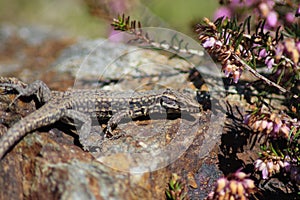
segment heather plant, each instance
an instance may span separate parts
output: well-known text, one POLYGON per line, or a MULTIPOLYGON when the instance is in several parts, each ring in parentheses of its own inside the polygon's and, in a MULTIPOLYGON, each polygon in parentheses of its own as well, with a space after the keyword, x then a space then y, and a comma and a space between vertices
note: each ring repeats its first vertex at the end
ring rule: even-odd
MULTIPOLYGON (((299 25, 300 5, 295 1, 257 0, 233 0, 229 1, 220 1, 222 7, 216 11, 214 22, 206 18, 199 23, 195 25, 195 32, 200 43, 216 62, 220 63, 224 76, 232 80, 231 84, 239 84, 246 70, 257 79, 248 84, 252 86, 259 86, 259 96, 272 99, 277 95, 283 95, 284 99, 281 105, 274 106, 260 98, 250 102, 249 111, 243 121, 248 127, 252 133, 261 135, 264 139, 259 157, 253 164, 255 170, 261 175, 261 179, 269 179, 274 176, 281 174, 289 184, 292 191, 299 193, 300 181, 300 145, 299 98, 300 58, 300 29, 299 25)), ((247 199, 255 190, 254 182, 244 173, 239 170, 232 175, 218 180, 215 188, 208 198, 213 199, 247 199)), ((113 20, 112 24, 116 30, 125 31, 134 35, 140 43, 145 43, 155 48, 172 48, 175 52, 195 55, 199 52, 182 45, 165 44, 165 42, 152 40, 147 33, 143 32, 140 23, 123 16, 113 20)))
POLYGON ((217 180, 215 189, 209 194, 207 199, 209 200, 214 199, 247 199, 251 193, 255 192, 255 188, 254 181, 248 178, 250 176, 246 174, 245 173, 238 170, 238 171, 234 173, 229 175, 225 178, 221 178, 217 180))
POLYGON ((234 83, 238 83, 243 72, 247 70, 264 83, 261 88, 264 93, 272 98, 272 95, 280 94, 285 96, 284 103, 287 105, 283 110, 281 105, 277 107, 273 107, 269 105, 265 106, 265 101, 258 101, 254 102, 248 115, 244 116, 244 123, 256 134, 260 133, 264 136, 265 142, 261 147, 260 158, 254 162, 254 168, 258 171, 262 173, 262 179, 268 179, 276 174, 283 174, 291 183, 295 191, 299 191, 300 178, 299 129, 299 99, 298 95, 299 85, 299 68, 300 36, 299 19, 298 19, 300 8, 295 2, 289 1, 268 1, 257 0, 255 1, 243 1, 221 2, 225 5, 216 12, 217 19, 214 23, 206 19, 201 23, 197 24, 195 29, 203 46, 215 59, 221 63, 225 76, 232 78, 234 83), (246 15, 250 12, 255 14, 250 16, 246 15))
POLYGON ((176 174, 172 174, 172 176, 168 184, 168 186, 166 190, 166 199, 169 200, 181 200, 189 198, 187 196, 186 187, 181 177, 176 174))

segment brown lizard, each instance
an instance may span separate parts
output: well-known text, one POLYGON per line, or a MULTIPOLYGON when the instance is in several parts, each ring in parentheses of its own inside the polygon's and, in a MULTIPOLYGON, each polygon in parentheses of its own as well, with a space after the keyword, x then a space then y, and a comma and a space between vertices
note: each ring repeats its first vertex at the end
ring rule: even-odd
POLYGON ((28 85, 21 82, 14 78, 10 78, 0 77, 0 88, 4 88, 4 91, 15 90, 18 94, 16 98, 23 96, 28 96, 35 95, 42 106, 32 113, 23 118, 13 125, 0 139, 0 159, 23 137, 27 134, 41 127, 50 125, 62 119, 70 118, 68 119, 78 120, 84 124, 79 129, 80 141, 84 148, 86 147, 85 140, 91 129, 92 119, 110 118, 107 124, 107 133, 111 133, 114 128, 115 128, 122 118, 128 117, 135 118, 141 116, 146 116, 150 114, 159 112, 174 113, 186 112, 197 113, 200 111, 200 104, 195 100, 183 93, 168 88, 164 89, 139 92, 115 92, 96 89, 88 89, 68 90, 64 92, 55 91, 51 91, 44 82, 38 80, 28 85))

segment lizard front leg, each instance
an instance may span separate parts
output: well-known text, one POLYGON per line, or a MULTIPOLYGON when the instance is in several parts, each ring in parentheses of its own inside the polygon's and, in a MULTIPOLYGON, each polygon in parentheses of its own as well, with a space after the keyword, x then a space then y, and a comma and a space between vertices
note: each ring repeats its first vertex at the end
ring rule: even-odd
POLYGON ((75 120, 75 124, 77 119, 78 120, 82 122, 83 122, 83 124, 79 129, 78 131, 79 135, 79 140, 84 150, 88 150, 89 145, 88 138, 90 134, 92 121, 89 115, 83 113, 76 110, 67 110, 64 115, 63 117, 67 117, 72 119, 75 120))
POLYGON ((107 124, 106 132, 105 133, 105 137, 109 136, 108 135, 108 134, 113 135, 112 132, 113 130, 123 118, 125 118, 129 117, 134 119, 140 116, 146 116, 150 114, 152 112, 148 112, 151 111, 145 108, 144 109, 132 110, 134 109, 122 110, 114 114, 109 120, 107 124))
POLYGON ((107 125, 104 137, 108 137, 108 135, 113 135, 112 132, 115 127, 116 129, 116 127, 118 124, 122 119, 130 116, 130 111, 125 110, 121 110, 123 111, 120 111, 114 114, 109 120, 107 124, 107 125))

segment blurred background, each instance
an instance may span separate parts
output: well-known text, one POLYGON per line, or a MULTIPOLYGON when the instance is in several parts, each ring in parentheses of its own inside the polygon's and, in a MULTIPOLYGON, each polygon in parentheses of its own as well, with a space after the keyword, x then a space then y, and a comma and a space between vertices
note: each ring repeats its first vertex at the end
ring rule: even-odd
POLYGON ((24 26, 35 25, 46 26, 47 28, 64 31, 71 36, 82 36, 90 38, 103 37, 107 37, 110 31, 110 19, 117 16, 119 13, 129 15, 134 19, 142 21, 143 26, 157 26, 168 27, 184 33, 191 34, 193 25, 198 21, 204 17, 212 17, 214 11, 218 5, 218 1, 194 0, 185 1, 177 0, 153 0, 149 1, 145 0, 60 0, 33 0, 29 1, 23 0, 0 0, 0 23, 3 24, 24 26))

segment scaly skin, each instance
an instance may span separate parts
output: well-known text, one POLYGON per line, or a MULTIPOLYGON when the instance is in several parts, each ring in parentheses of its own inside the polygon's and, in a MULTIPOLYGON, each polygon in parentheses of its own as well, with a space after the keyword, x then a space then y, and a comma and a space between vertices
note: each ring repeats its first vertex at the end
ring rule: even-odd
POLYGON ((132 93, 128 92, 114 92, 94 89, 74 90, 70 90, 63 92, 52 91, 41 81, 36 81, 29 86, 13 78, 6 78, 0 77, 0 87, 4 88, 8 90, 14 89, 20 94, 16 97, 25 96, 36 95, 42 105, 39 109, 25 117, 11 127, 0 139, 0 159, 23 137, 27 134, 41 127, 50 125, 64 118, 69 118, 80 121, 84 123, 79 130, 80 141, 84 148, 87 148, 85 141, 90 132, 92 119, 110 118, 107 125, 107 132, 111 133, 113 128, 117 125, 120 120, 125 117, 130 117, 135 118, 141 116, 146 116, 152 113, 159 112, 164 112, 179 113, 183 111, 187 112, 196 113, 200 112, 200 105, 189 97, 177 91, 166 89, 132 93))

